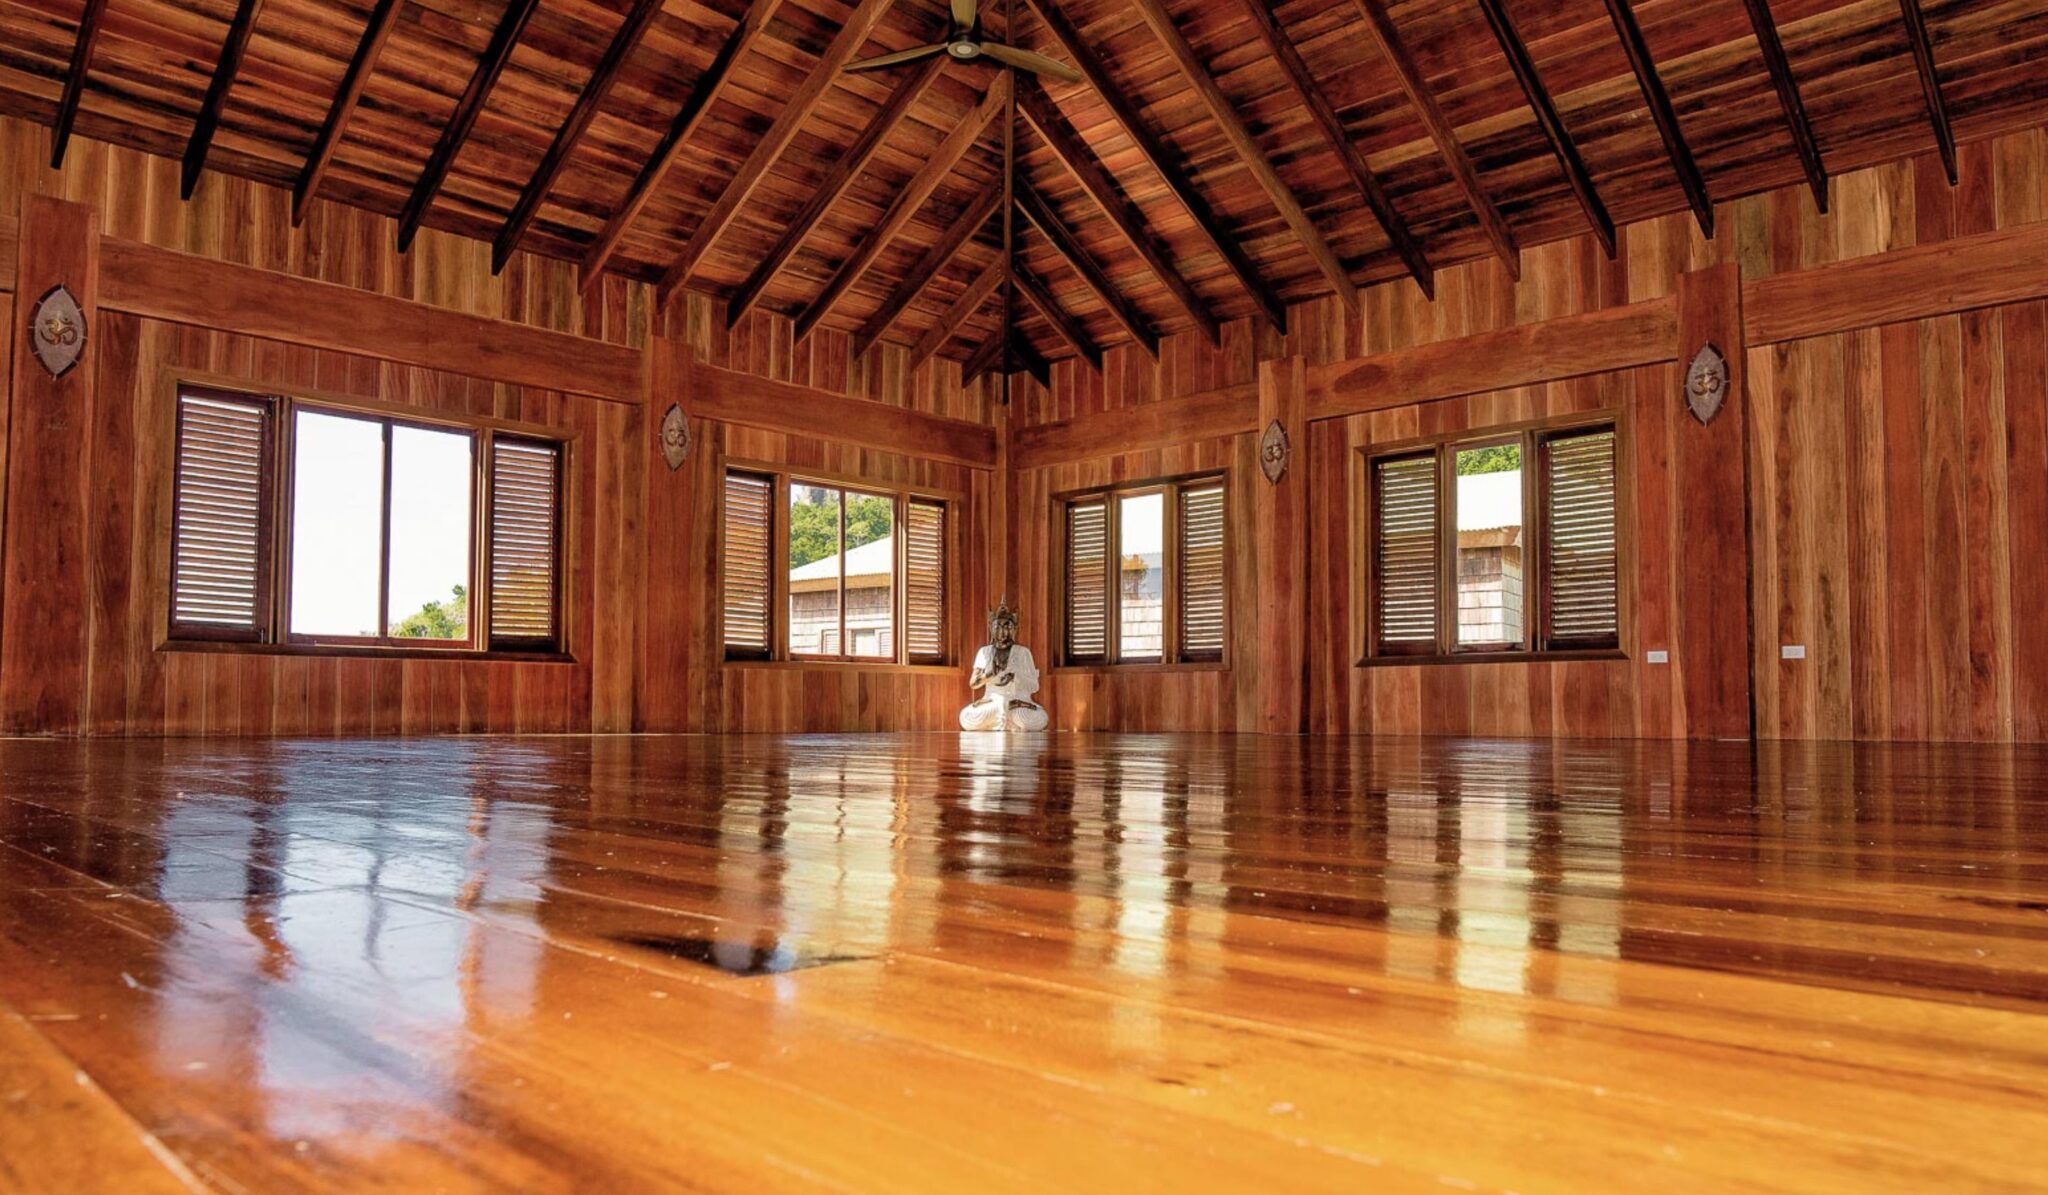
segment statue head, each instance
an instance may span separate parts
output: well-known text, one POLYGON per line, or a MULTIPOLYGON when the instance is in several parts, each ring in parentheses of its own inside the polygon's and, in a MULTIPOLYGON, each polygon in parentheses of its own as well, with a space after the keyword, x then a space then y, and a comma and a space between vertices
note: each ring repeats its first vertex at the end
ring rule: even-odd
POLYGON ((1009 607, 1005 596, 994 610, 990 612, 988 619, 990 642, 997 647, 1006 647, 1015 643, 1018 615, 1009 607))

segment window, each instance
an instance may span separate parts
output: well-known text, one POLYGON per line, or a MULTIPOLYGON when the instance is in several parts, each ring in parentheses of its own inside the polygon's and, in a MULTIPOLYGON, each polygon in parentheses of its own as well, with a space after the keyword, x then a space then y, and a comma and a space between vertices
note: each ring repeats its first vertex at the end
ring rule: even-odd
POLYGON ((723 632, 728 660, 786 659, 884 663, 943 664, 950 659, 947 574, 949 506, 938 498, 872 490, 735 468, 726 473, 721 545, 723 632))
POLYGON ((563 446, 558 442, 481 427, 431 422, 257 395, 183 386, 178 394, 171 561, 171 639, 335 647, 557 651, 562 641, 560 600, 563 446))
POLYGON ((1222 478, 1204 477, 1073 496, 1064 502, 1063 661, 1070 665, 1222 662, 1227 634, 1226 611, 1225 493, 1222 478))
POLYGON ((1368 556, 1368 655, 1379 658, 1481 656, 1488 654, 1617 649, 1620 644, 1616 434, 1612 424, 1527 429, 1447 441, 1371 458, 1367 478, 1371 539, 1368 556))

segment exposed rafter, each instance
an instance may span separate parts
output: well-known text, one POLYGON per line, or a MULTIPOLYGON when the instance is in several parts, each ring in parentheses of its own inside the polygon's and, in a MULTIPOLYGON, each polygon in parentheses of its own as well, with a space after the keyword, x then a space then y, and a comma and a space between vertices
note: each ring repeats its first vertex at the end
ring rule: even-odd
POLYGON ((1115 287, 1041 197, 1028 186, 1019 185, 1016 190, 1017 207, 1077 273, 1125 330, 1145 352, 1156 360, 1158 355, 1158 336, 1115 287))
POLYGON ((492 260, 493 274, 501 271, 517 248, 560 171, 616 83, 623 66, 661 11, 663 0, 636 0, 604 53, 494 241, 492 260))
POLYGON ((400 252, 408 251, 425 216, 513 52, 519 38, 538 5, 538 0, 513 0, 499 21, 450 119, 427 160, 420 177, 400 213, 397 244, 400 252))
MULTIPOLYGON (((1068 170, 1212 345, 1220 345, 1220 325, 1172 261, 1168 249, 1153 235, 1141 214, 1117 186, 1067 120, 1034 81, 1021 81, 1018 88, 1019 110, 1025 121, 1068 170)), ((1156 356, 1156 335, 1146 349, 1156 356)))
POLYGON ((855 356, 864 353, 874 344, 915 297, 953 258, 958 252, 987 222, 1002 203, 1002 191, 989 188, 968 210, 955 220, 941 239, 930 247, 911 271, 853 336, 852 347, 855 356))
POLYGON ((63 88, 53 120, 51 142, 51 169, 61 168, 68 142, 80 104, 107 0, 86 0, 63 88))
POLYGON ((913 370, 938 352, 977 311, 981 309, 1005 282, 1009 271, 1007 263, 999 257, 986 266, 962 293, 918 340, 911 352, 907 367, 913 370))
POLYGON ((1618 251, 1613 219, 1598 194, 1585 163, 1557 111, 1549 93, 1536 72, 1534 62, 1505 9, 1504 0, 1479 0, 1480 6, 1539 125, 1551 147, 1571 191, 1609 259, 1618 251))
POLYGON ((1050 362, 1024 337, 1012 326, 1004 342, 1007 371, 1013 373, 1021 370, 1029 373, 1038 380, 1041 386, 1050 386, 1050 362))
POLYGON ((579 268, 579 286, 587 292, 601 275, 623 237, 679 157, 684 144, 729 83, 739 61, 765 29, 780 0, 755 0, 732 30, 674 118, 647 162, 643 165, 627 193, 585 253, 579 268))
POLYGON ((336 95, 293 189, 292 223, 296 226, 302 223, 311 200, 315 198, 368 80, 394 28, 404 0, 377 0, 364 33, 353 54, 336 95))
POLYGON ((1744 0, 1760 52, 1765 62, 1786 117, 1789 131, 1818 211, 1824 213, 1828 210, 1828 178, 1820 156, 1809 120, 1767 0, 1744 0))
POLYGON ((908 184, 899 190, 881 219, 857 241, 853 252, 839 267, 818 297, 795 319, 794 335, 799 341, 808 335, 902 229, 987 129, 1008 112, 1010 95, 1009 72, 997 74, 980 106, 949 133, 908 184))
POLYGON ((263 0, 239 0, 181 164, 181 198, 189 199, 197 186, 229 93, 237 75, 263 0))
POLYGON ((1289 186, 1281 178, 1211 74, 1159 0, 1128 0, 1166 49, 1182 77, 1194 88, 1240 163, 1250 172, 1269 200, 1340 299, 1354 312, 1360 309, 1357 288, 1343 264, 1289 186))
POLYGON ((1237 241, 1226 232, 1219 217, 1198 192, 1176 153, 1149 127, 1093 50, 1051 0, 1026 0, 1051 35, 1102 100, 1220 257, 1270 326, 1285 332, 1287 312, 1277 292, 1265 281, 1237 241))
POLYGON ((1605 0, 1611 19, 1682 189, 1704 235, 1712 236, 1714 221, 1712 203, 1702 177, 1677 121, 1676 114, 1628 0, 1605 0))
POLYGON ((1046 319, 1069 346, 1094 369, 1099 372, 1102 366, 1102 352, 1079 323, 1060 307, 1045 286, 1020 265, 1012 270, 1012 282, 1020 296, 1046 319))
POLYGON ((1519 247, 1512 231, 1485 189, 1475 167, 1457 137, 1456 130, 1442 110, 1414 62, 1381 0, 1354 0, 1370 34, 1400 86, 1424 124, 1486 236, 1512 277, 1519 278, 1519 247))
POLYGON ((915 71, 905 76, 858 136, 853 145, 842 154, 813 191, 809 201, 727 305, 727 326, 734 326, 755 303, 794 253, 865 167, 905 115, 942 71, 948 58, 941 56, 924 60, 915 71))
POLYGON ((716 242, 833 85, 846 63, 854 57, 894 0, 861 0, 812 70, 761 137, 705 217, 696 226, 677 259, 666 272, 658 288, 657 307, 664 310, 686 284, 705 253, 716 242))
POLYGON ((962 385, 969 385, 1000 364, 1008 337, 1007 328, 999 328, 962 363, 962 385))
POLYGON ((1434 298, 1433 270, 1422 248, 1372 172, 1338 116, 1320 90, 1290 38, 1280 26, 1266 0, 1243 0, 1242 6, 1281 71, 1341 163, 1394 250, 1426 297, 1434 298))
POLYGON ((1959 176, 1952 128, 1933 56, 1931 42, 1924 15, 1918 0, 1899 0, 1910 48, 1921 83, 1926 105, 1936 142, 1948 180, 1952 186, 1958 182, 1959 176))

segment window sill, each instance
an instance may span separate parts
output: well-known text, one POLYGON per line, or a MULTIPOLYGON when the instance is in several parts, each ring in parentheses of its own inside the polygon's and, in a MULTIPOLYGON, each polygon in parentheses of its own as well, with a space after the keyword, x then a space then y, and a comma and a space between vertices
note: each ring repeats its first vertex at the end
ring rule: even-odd
POLYGON ((479 661, 536 664, 572 664, 576 662, 572 654, 556 652, 489 651, 466 648, 414 648, 320 644, 283 644, 196 640, 166 640, 156 646, 158 652, 296 657, 418 660, 423 659, 474 662, 479 661))
POLYGON ((1170 664, 1150 663, 1124 663, 1057 665, 1048 670, 1056 674, 1088 674, 1092 673, 1121 674, 1229 672, 1232 666, 1227 662, 1191 662, 1170 664))
POLYGON ((1381 667, 1518 663, 1537 663, 1628 660, 1630 656, 1623 649, 1569 649, 1548 651, 1478 651, 1444 655, 1395 655, 1368 657, 1360 661, 1357 666, 1366 668, 1381 667))
POLYGON ((773 660, 726 659, 719 661, 723 667, 744 670, 844 672, 869 672, 912 675, 936 675, 965 677, 966 672, 961 666, 946 664, 902 664, 886 661, 815 660, 798 659, 773 660))

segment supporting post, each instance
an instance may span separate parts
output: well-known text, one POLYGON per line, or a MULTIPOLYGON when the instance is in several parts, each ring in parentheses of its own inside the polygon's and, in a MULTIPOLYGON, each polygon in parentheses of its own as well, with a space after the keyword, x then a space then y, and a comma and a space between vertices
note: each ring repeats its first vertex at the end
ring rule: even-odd
POLYGON ((1674 393, 1650 396, 1648 401, 1670 402, 1676 408, 1675 489, 1680 504, 1677 558, 1677 661, 1682 669, 1687 735, 1692 738, 1735 738, 1753 735, 1753 668, 1746 390, 1741 276, 1733 263, 1681 275, 1679 282, 1679 328, 1678 385, 1674 393), (1685 371, 1703 347, 1710 344, 1726 359, 1728 390, 1718 413, 1704 425, 1687 410, 1685 371))
POLYGON ((1307 638, 1307 595, 1308 475, 1305 361, 1297 356, 1262 363, 1259 368, 1259 415, 1252 457, 1256 463, 1269 430, 1277 423, 1288 447, 1285 468, 1277 482, 1270 482, 1257 463, 1237 484, 1253 487, 1255 586, 1233 616, 1256 620, 1254 708, 1239 716, 1239 729, 1262 733, 1297 734, 1306 730, 1307 638))
POLYGON ((98 317, 99 230, 96 212, 87 206, 30 193, 22 200, 14 298, 16 317, 7 324, 12 345, 6 430, 7 455, 4 530, 4 593, 0 593, 0 733, 76 733, 84 729, 87 695, 89 580, 89 438, 95 415, 96 360, 105 338, 98 317), (40 299, 59 284, 69 289, 84 316, 85 354, 64 375, 52 378, 31 349, 29 316, 40 299))

